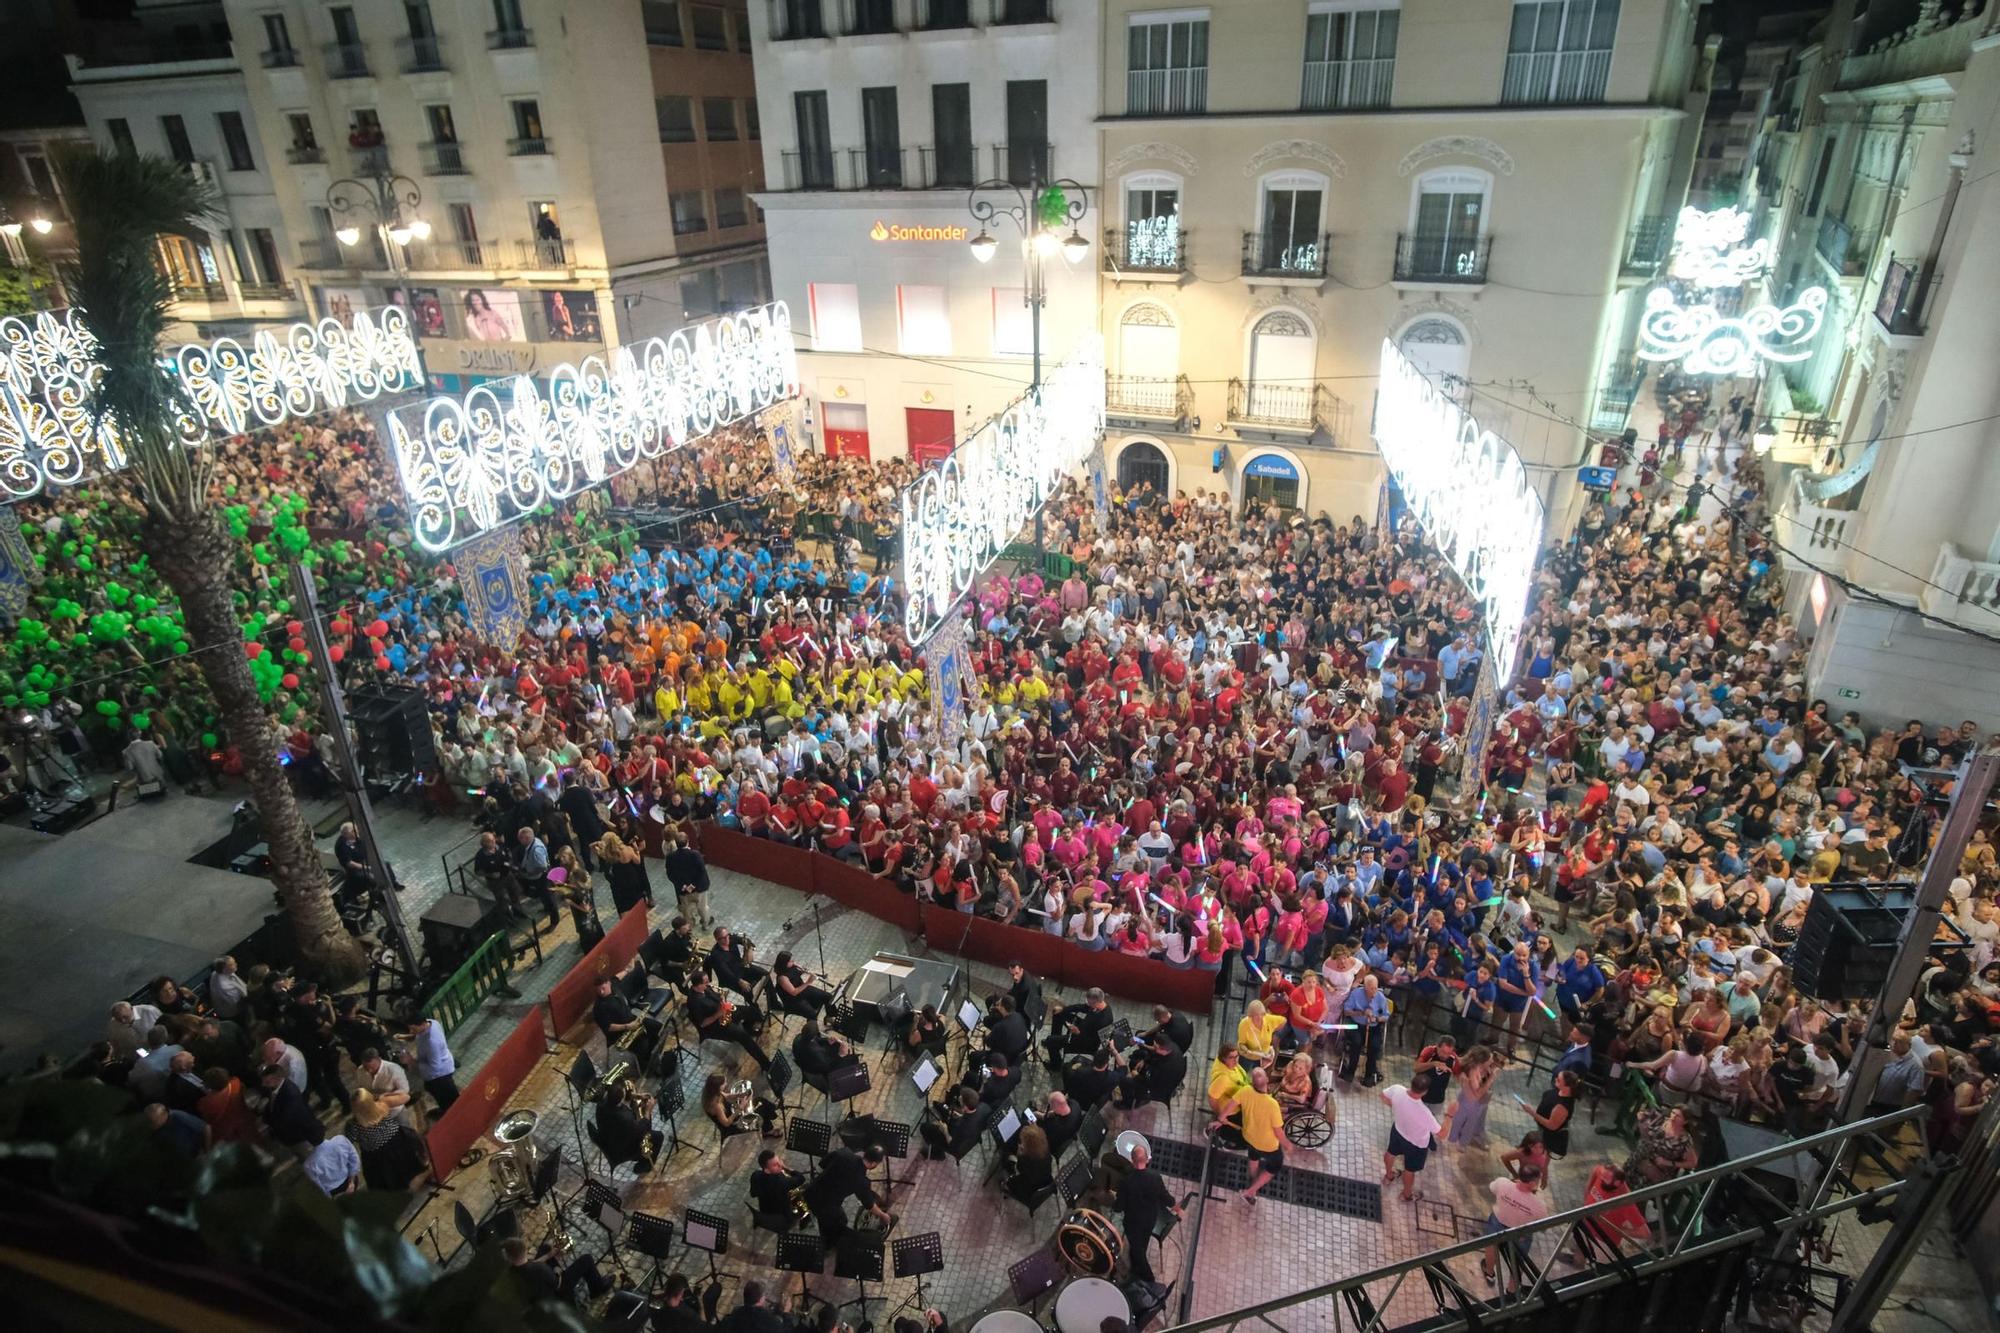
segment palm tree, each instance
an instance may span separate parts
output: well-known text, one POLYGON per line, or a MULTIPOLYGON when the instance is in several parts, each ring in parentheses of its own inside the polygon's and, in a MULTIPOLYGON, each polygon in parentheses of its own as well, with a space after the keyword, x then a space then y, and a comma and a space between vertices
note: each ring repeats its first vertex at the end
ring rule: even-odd
POLYGON ((132 463, 123 476, 144 509, 140 540, 153 565, 178 596, 195 656, 226 729, 243 756, 245 775, 269 845, 273 879, 286 906, 300 958, 329 983, 346 983, 362 974, 363 952, 341 921, 312 836, 278 758, 280 743, 243 651, 229 580, 237 552, 210 501, 211 452, 181 447, 175 424, 183 390, 178 378, 162 373, 158 357, 173 293, 170 281, 154 261, 156 236, 197 233, 217 209, 213 193, 182 166, 162 157, 81 150, 57 158, 58 175, 75 224, 77 254, 62 275, 83 323, 96 341, 101 373, 93 393, 93 409, 115 429, 132 463))

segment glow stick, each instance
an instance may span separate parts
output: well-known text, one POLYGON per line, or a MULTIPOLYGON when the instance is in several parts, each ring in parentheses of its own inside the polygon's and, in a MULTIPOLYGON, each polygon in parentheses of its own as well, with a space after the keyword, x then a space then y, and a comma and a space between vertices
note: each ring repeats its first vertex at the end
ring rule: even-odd
POLYGON ((1555 1020, 1559 1017, 1557 1010, 1549 1005, 1545 1001, 1538 998, 1536 1002, 1541 1009, 1546 1013, 1551 1020, 1555 1020))
POLYGON ((1265 979, 1265 974, 1256 961, 1246 957, 1244 961, 1247 969, 1261 982, 1265 979))
POLYGON ((1320 1029, 1325 1031, 1348 1030, 1357 1030, 1360 1025, 1351 1023, 1322 1022, 1318 1025, 1320 1029))

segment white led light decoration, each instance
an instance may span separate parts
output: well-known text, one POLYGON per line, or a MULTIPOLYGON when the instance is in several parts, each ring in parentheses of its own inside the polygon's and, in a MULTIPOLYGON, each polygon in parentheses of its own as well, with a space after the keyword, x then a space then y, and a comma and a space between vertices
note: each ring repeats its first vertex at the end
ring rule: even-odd
POLYGON ((1389 339, 1384 341, 1380 361, 1380 388, 1374 420, 1374 437, 1406 503, 1429 539, 1459 575, 1480 608, 1496 678, 1503 684, 1512 678, 1545 521, 1543 505, 1516 450, 1492 432, 1483 430, 1461 405, 1421 371, 1389 339))
POLYGON ((1743 246, 1753 220, 1751 213, 1731 206, 1709 212, 1685 206, 1677 217, 1673 260, 1669 271, 1673 277, 1703 288, 1736 288, 1760 274, 1770 263, 1771 251, 1770 241, 1761 239, 1743 246))
POLYGON ((440 397, 388 413, 392 449, 411 510, 415 539, 426 549, 438 552, 527 515, 546 502, 566 498, 711 431, 752 415, 797 393, 798 374, 788 307, 780 302, 683 328, 669 337, 614 348, 609 361, 593 356, 550 372, 546 393, 527 375, 478 386, 461 397, 440 397))
POLYGON ((1640 326, 1639 358, 1656 362, 1680 360, 1686 374, 1736 376, 1754 373, 1760 361, 1791 363, 1806 360, 1821 329, 1828 296, 1825 289, 1817 287, 1806 290, 1794 304, 1782 307, 1765 303, 1737 316, 1724 316, 1711 305, 1682 307, 1666 287, 1650 291, 1640 326))
MULTIPOLYGON (((162 373, 178 376, 186 395, 178 433, 183 444, 199 445, 214 433, 231 434, 419 386, 422 374, 405 313, 391 306, 372 316, 357 312, 348 327, 331 318, 257 333, 248 346, 233 338, 186 345, 162 355, 162 373)), ((75 309, 37 314, 32 320, 0 317, 0 500, 20 499, 126 466, 129 459, 113 428, 95 420, 90 400, 99 372, 93 339, 75 309)))
POLYGON ((901 541, 907 634, 921 645, 969 592, 975 580, 1033 518, 1064 475, 1076 469, 1102 440, 1105 422, 1103 342, 1097 334, 1086 334, 1068 360, 1046 377, 1038 393, 1032 390, 960 444, 938 466, 926 470, 901 496, 901 541))

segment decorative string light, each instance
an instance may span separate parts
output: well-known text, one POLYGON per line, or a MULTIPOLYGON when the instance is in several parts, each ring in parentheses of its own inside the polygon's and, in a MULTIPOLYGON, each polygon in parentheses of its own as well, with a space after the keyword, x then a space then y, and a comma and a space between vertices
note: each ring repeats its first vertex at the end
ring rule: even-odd
POLYGON ((1105 423, 1103 340, 1095 333, 1084 335, 1068 360, 1046 377, 1039 391, 1032 390, 959 445, 936 467, 927 469, 901 496, 901 540, 907 633, 913 642, 923 643, 967 595, 978 576, 1023 530, 1065 475, 1076 469, 1102 440, 1105 423))
POLYGON ((525 375, 476 387, 461 397, 443 396, 387 414, 392 450, 409 504, 416 541, 427 550, 440 551, 526 516, 543 504, 571 496, 694 439, 753 414, 797 393, 799 381, 788 307, 778 302, 677 330, 671 337, 617 347, 607 360, 596 355, 550 372, 546 392, 525 375))
MULTIPOLYGON (((346 325, 332 318, 257 333, 248 346, 233 337, 185 345, 161 356, 162 373, 180 379, 182 411, 176 427, 182 444, 198 446, 215 433, 233 434, 419 386, 423 377, 405 312, 390 306, 372 316, 357 312, 346 325)), ((100 371, 96 343, 76 310, 43 312, 30 319, 0 317, 0 499, 19 499, 128 466, 129 457, 112 424, 98 418, 92 402, 100 371)))
POLYGON ((1711 305, 1683 307, 1668 288, 1658 288, 1649 293, 1640 325, 1639 358, 1657 362, 1680 360, 1685 373, 1700 375, 1737 376, 1754 373, 1760 361, 1794 363, 1807 359, 1822 326, 1828 295, 1823 287, 1808 288, 1795 303, 1781 307, 1766 302, 1738 316, 1724 316, 1711 305))
POLYGON ((1708 212, 1692 207, 1683 207, 1676 222, 1674 257, 1669 271, 1672 277, 1706 289, 1736 288, 1762 273, 1771 261, 1771 245, 1765 238, 1743 245, 1753 221, 1752 213, 1732 206, 1708 212))

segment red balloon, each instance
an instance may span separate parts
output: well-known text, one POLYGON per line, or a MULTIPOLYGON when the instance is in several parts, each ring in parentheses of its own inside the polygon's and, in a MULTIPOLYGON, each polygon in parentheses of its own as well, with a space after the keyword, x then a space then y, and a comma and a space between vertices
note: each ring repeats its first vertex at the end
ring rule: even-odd
POLYGON ((260 642, 249 641, 244 644, 246 657, 254 661, 263 655, 264 647, 260 642))
POLYGON ((291 651, 297 653, 304 653, 306 650, 306 642, 303 637, 295 636, 289 640, 288 645, 291 651))
POLYGON ((385 620, 377 619, 366 627, 365 634, 373 638, 381 638, 386 636, 389 628, 385 620))
POLYGON ((297 688, 299 684, 299 677, 294 673, 287 672, 281 677, 281 683, 284 688, 288 690, 293 690, 297 688))
POLYGON ((331 645, 328 650, 328 655, 331 661, 335 664, 339 664, 344 658, 344 648, 338 645, 331 645))
POLYGON ((287 623, 287 634, 295 638, 302 635, 304 627, 301 621, 294 620, 287 623))
POLYGON ((347 618, 337 616, 331 622, 332 631, 337 634, 348 634, 352 628, 352 624, 347 618))
POLYGON ((392 665, 389 658, 385 656, 378 656, 375 660, 375 664, 378 670, 386 672, 390 670, 392 665))

